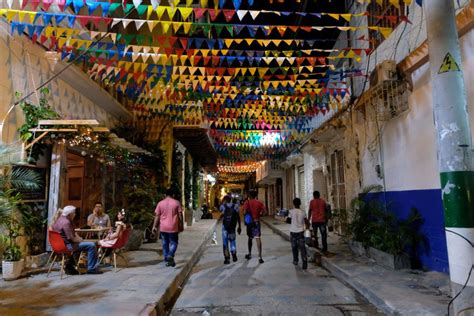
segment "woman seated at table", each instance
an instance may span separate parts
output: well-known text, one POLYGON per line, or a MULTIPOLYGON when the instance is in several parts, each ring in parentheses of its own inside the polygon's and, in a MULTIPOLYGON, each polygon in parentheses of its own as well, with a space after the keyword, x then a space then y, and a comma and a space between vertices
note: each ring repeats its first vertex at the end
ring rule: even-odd
POLYGON ((117 219, 115 223, 115 227, 114 231, 109 232, 109 234, 103 239, 98 241, 98 244, 103 247, 112 247, 121 235, 124 230, 130 227, 131 227, 129 219, 129 214, 123 209, 117 213, 117 219))
POLYGON ((104 210, 101 202, 96 202, 93 211, 93 213, 88 216, 87 221, 87 225, 93 228, 98 227, 111 227, 111 223, 110 219, 108 215, 104 213, 104 210))

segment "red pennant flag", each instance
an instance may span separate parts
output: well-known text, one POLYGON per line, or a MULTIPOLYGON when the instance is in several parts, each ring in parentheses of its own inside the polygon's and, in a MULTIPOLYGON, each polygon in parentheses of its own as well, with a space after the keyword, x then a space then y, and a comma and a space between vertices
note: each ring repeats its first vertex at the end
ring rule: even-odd
POLYGON ((207 9, 208 8, 194 8, 194 14, 196 19, 198 19, 202 18, 204 13, 207 9))
POLYGON ((187 44, 188 40, 187 38, 179 38, 180 44, 181 42, 181 46, 184 50, 185 49, 187 48, 187 44))
POLYGON ((326 65, 326 58, 324 57, 319 57, 317 58, 319 63, 322 65, 326 65))
POLYGON ((210 16, 211 21, 214 21, 216 19, 218 11, 210 9, 208 11, 209 18, 210 16))
POLYGON ((231 21, 234 16, 236 12, 235 10, 222 10, 223 13, 227 22, 231 22, 231 21))
POLYGON ((170 47, 174 47, 175 44, 178 38, 176 37, 168 37, 168 39, 170 47))
POLYGON ((210 65, 209 64, 209 63, 211 59, 211 57, 210 56, 206 56, 205 58, 204 56, 204 66, 210 65))
POLYGON ((214 66, 218 66, 220 61, 220 57, 218 56, 212 56, 212 62, 214 66))
POLYGON ((166 36, 156 36, 156 38, 158 42, 160 45, 161 46, 166 46, 166 44, 164 44, 168 41, 168 37, 166 36))
POLYGON ((86 27, 87 23, 89 23, 90 19, 90 17, 88 16, 77 16, 76 18, 83 27, 86 27))

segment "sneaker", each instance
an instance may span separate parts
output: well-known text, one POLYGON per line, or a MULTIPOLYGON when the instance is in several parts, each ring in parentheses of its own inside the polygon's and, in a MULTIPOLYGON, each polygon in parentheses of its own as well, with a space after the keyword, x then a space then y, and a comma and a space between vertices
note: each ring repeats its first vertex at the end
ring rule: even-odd
POLYGON ((298 265, 298 261, 293 261, 293 265, 296 265, 294 266, 298 265))
POLYGON ((307 269, 307 261, 304 261, 302 265, 302 269, 305 270, 307 269))
POLYGON ((166 261, 166 266, 173 267, 176 265, 174 260, 173 258, 169 258, 167 262, 166 261))
POLYGON ((229 258, 225 258, 224 263, 225 264, 230 264, 230 259, 229 258))
POLYGON ((250 260, 251 258, 251 254, 247 254, 246 256, 245 254, 245 259, 250 260))
POLYGON ((264 260, 261 258, 259 258, 259 262, 260 264, 264 263, 264 260))
POLYGON ((236 253, 233 253, 232 256, 233 262, 236 262, 238 259, 236 253))
POLYGON ((103 272, 97 269, 93 270, 89 270, 88 269, 87 274, 103 274, 103 272))

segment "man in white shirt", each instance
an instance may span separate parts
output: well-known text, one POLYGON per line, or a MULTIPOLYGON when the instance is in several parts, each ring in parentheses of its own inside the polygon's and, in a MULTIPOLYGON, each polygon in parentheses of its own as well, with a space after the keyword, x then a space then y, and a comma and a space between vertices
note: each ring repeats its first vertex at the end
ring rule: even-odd
POLYGON ((305 246, 305 242, 304 233, 305 229, 308 225, 306 213, 300 209, 301 201, 299 198, 294 198, 293 203, 295 208, 289 211, 289 216, 291 219, 290 234, 291 244, 293 255, 293 264, 298 266, 298 252, 301 251, 302 263, 302 268, 303 270, 307 269, 307 254, 305 246))

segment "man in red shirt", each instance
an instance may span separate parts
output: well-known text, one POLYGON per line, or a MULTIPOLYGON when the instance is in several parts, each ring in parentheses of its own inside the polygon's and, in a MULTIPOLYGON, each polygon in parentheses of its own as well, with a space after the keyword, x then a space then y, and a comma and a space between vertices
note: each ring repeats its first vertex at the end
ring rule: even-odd
POLYGON ((265 207, 262 202, 256 199, 257 195, 257 191, 255 190, 249 191, 250 199, 245 202, 243 208, 245 213, 250 213, 253 221, 253 224, 247 225, 248 245, 248 254, 244 257, 248 260, 251 259, 252 243, 253 238, 257 238, 256 239, 259 255, 259 263, 264 263, 262 256, 261 228, 260 223, 260 216, 264 215, 265 211, 265 207))
POLYGON ((174 267, 175 265, 174 256, 178 246, 178 235, 180 231, 179 226, 179 221, 182 221, 183 217, 181 205, 179 201, 173 198, 175 192, 171 189, 167 189, 165 198, 157 204, 155 211, 155 217, 152 230, 154 234, 158 231, 157 227, 159 226, 163 247, 163 256, 167 266, 174 267))
POLYGON ((320 194, 319 191, 313 191, 313 197, 314 197, 311 201, 309 205, 309 211, 308 218, 310 218, 312 225, 313 231, 315 238, 316 248, 319 248, 318 242, 317 231, 319 227, 319 231, 320 230, 323 248, 322 249, 323 252, 327 252, 327 241, 326 218, 326 202, 320 198, 320 194))

